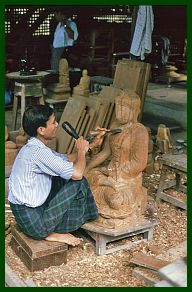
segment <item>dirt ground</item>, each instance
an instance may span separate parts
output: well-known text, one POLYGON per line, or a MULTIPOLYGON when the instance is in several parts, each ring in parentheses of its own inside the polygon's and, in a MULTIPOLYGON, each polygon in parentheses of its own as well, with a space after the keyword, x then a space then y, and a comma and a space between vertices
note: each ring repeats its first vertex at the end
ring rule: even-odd
MULTIPOLYGON (((83 241, 81 245, 76 247, 69 247, 67 259, 67 264, 63 264, 59 266, 53 266, 41 271, 30 272, 16 255, 9 245, 11 234, 7 232, 6 241, 6 247, 5 252, 10 266, 21 279, 32 279, 37 287, 148 287, 147 283, 136 278, 132 275, 133 269, 136 267, 128 262, 136 253, 141 252, 150 255, 156 256, 165 252, 172 247, 176 246, 187 239, 187 212, 168 203, 162 201, 158 202, 155 201, 155 195, 159 184, 160 172, 157 172, 151 175, 143 174, 143 185, 148 188, 149 202, 153 216, 157 217, 160 223, 154 227, 153 240, 144 242, 137 244, 130 249, 126 249, 115 252, 111 254, 101 256, 97 256, 92 245, 88 242, 83 241)), ((186 250, 182 250, 180 254, 176 254, 178 259, 186 255, 186 250)), ((5 219, 14 221, 10 213, 5 219)), ((185 196, 183 193, 178 193, 181 199, 185 196)))

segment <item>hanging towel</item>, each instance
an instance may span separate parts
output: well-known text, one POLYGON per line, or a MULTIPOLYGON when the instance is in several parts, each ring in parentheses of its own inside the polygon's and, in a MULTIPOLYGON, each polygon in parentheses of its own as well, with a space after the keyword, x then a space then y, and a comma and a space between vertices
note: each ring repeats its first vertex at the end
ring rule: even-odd
POLYGON ((140 5, 138 10, 136 24, 132 42, 130 50, 130 54, 140 57, 141 61, 145 59, 145 55, 151 53, 152 49, 152 34, 154 26, 154 16, 152 6, 148 5, 147 6, 141 5, 140 5))

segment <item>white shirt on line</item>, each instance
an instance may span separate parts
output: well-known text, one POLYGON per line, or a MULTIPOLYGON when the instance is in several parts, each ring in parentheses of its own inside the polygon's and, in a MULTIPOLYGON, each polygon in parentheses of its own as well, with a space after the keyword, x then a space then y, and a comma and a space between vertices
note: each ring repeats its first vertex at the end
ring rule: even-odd
POLYGON ((57 152, 53 150, 47 146, 38 139, 33 137, 29 139, 27 144, 22 147, 17 156, 13 165, 11 173, 9 180, 9 191, 8 200, 14 204, 23 204, 30 207, 36 207, 42 205, 46 200, 50 192, 52 183, 52 176, 59 176, 67 180, 70 179, 73 173, 73 162, 69 162, 67 159, 67 155, 57 152))
POLYGON ((67 21, 67 25, 73 30, 74 34, 74 39, 69 38, 64 26, 59 22, 54 33, 53 47, 55 48, 59 48, 64 47, 73 46, 75 40, 77 40, 78 36, 78 32, 77 27, 75 22, 74 22, 69 18, 67 21))

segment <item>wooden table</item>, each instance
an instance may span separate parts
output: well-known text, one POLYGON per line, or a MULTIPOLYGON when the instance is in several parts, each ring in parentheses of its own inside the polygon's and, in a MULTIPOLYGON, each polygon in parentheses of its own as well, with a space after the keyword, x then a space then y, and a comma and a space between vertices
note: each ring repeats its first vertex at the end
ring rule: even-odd
POLYGON ((167 190, 173 187, 178 191, 182 191, 182 192, 186 193, 186 187, 182 182, 181 180, 183 176, 187 175, 187 155, 185 154, 175 154, 177 155, 169 154, 165 154, 160 158, 159 159, 162 164, 162 168, 160 180, 159 185, 156 196, 157 199, 161 199, 183 209, 187 209, 187 204, 179 199, 170 195, 170 194, 164 192, 164 190, 167 190), (175 173, 175 179, 168 181, 166 181, 166 176, 168 171, 171 171, 175 173))
POLYGON ((38 98, 38 100, 40 104, 44 104, 43 90, 42 83, 43 79, 47 76, 53 73, 54 72, 47 70, 49 71, 37 71, 37 73, 33 75, 20 75, 20 71, 12 72, 6 74, 6 78, 14 80, 15 84, 14 88, 14 92, 13 113, 13 119, 12 130, 16 130, 16 125, 18 106, 18 96, 22 97, 21 98, 21 127, 22 125, 22 119, 26 106, 26 98, 27 96, 34 97, 38 98))
POLYGON ((153 239, 153 229, 155 225, 160 223, 156 220, 149 220, 144 218, 138 218, 138 222, 127 224, 126 226, 112 229, 106 228, 107 227, 97 225, 94 221, 86 223, 82 225, 79 231, 81 237, 82 237, 86 240, 91 242, 95 248, 96 253, 98 256, 107 254, 115 252, 120 250, 127 249, 131 249, 133 245, 138 244, 144 241, 148 241, 153 239), (141 239, 133 241, 128 242, 123 244, 121 243, 111 247, 107 244, 114 242, 118 243, 118 241, 123 239, 130 238, 136 235, 141 235, 141 239))

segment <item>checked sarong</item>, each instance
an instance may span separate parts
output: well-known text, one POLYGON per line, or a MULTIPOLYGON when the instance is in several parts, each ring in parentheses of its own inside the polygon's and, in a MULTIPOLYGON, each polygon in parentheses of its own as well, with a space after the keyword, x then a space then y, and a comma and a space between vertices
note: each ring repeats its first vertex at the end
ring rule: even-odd
POLYGON ((27 235, 35 239, 42 239, 46 237, 52 232, 61 233, 71 232, 77 230, 80 226, 88 221, 95 220, 98 216, 98 211, 95 203, 94 198, 87 181, 86 178, 76 181, 72 180, 66 181, 59 177, 53 177, 52 187, 49 196, 43 205, 35 208, 28 207, 24 205, 18 205, 10 203, 11 208, 17 222, 22 231, 27 235))

